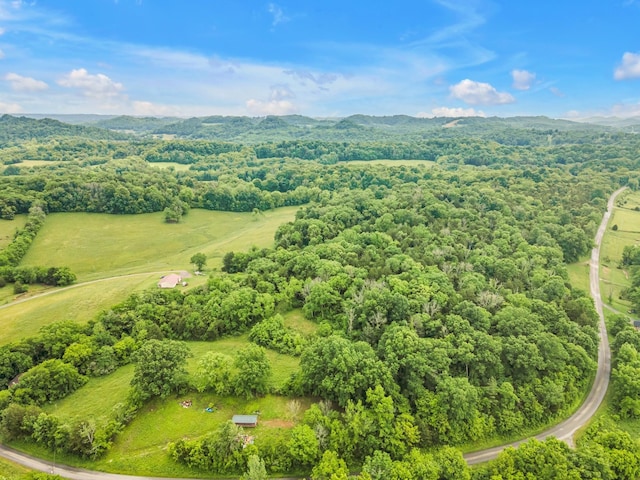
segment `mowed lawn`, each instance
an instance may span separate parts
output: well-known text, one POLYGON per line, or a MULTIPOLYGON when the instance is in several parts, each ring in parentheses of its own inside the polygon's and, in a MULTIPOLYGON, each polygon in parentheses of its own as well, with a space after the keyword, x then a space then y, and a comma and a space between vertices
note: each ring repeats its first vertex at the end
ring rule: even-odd
MULTIPOLYGON (((235 414, 249 414, 260 411, 260 424, 250 434, 269 436, 282 434, 283 429, 291 428, 310 404, 310 399, 298 399, 300 410, 291 409, 291 399, 273 395, 248 400, 234 397, 221 397, 207 393, 191 393, 149 402, 119 437, 106 457, 95 462, 82 462, 83 466, 112 472, 129 473, 134 472, 139 475, 151 475, 198 476, 196 472, 174 462, 167 455, 166 448, 168 443, 183 438, 198 438, 216 429, 235 414), (185 408, 180 404, 184 400, 191 400, 191 408, 185 408), (204 410, 213 405, 216 411, 209 413, 204 410)), ((92 418, 98 420, 103 419, 115 406, 126 398, 133 372, 134 366, 128 365, 105 377, 91 379, 86 385, 68 397, 47 407, 47 411, 68 419, 92 418)), ((191 375, 195 371, 198 361, 206 352, 215 351, 233 356, 238 350, 248 345, 247 335, 210 342, 188 342, 193 355, 189 360, 188 369, 191 375)), ((272 386, 280 386, 298 367, 299 359, 266 350, 273 369, 272 386)))
POLYGON ((630 307, 632 303, 619 299, 622 290, 630 286, 629 270, 618 268, 622 257, 622 253, 625 246, 640 245, 640 211, 636 211, 635 207, 640 205, 640 193, 633 192, 624 196, 624 207, 616 206, 613 213, 603 239, 600 260, 601 264, 600 275, 601 292, 603 301, 608 304, 610 296, 612 300, 611 306, 626 313, 630 307), (617 230, 613 230, 613 225, 617 225, 617 230))
POLYGON ((82 281, 132 273, 191 269, 189 261, 193 253, 202 252, 208 255, 208 268, 220 266, 223 255, 229 251, 244 251, 255 245, 261 247, 272 245, 275 232, 279 225, 294 219, 298 207, 284 207, 257 216, 250 213, 221 212, 196 209, 191 211, 177 224, 164 223, 162 213, 134 215, 118 215, 79 213, 59 213, 49 215, 44 225, 24 259, 22 265, 39 265, 68 266, 78 277, 78 281, 82 281))

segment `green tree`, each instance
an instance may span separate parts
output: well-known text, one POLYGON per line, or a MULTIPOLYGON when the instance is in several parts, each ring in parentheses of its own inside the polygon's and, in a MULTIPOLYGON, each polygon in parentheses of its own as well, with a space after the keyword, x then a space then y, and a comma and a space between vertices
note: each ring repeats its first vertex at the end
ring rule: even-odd
POLYGON ((195 254, 191 257, 190 262, 195 265, 195 266, 198 271, 202 271, 207 261, 207 256, 203 253, 200 252, 195 254))
POLYGON ((241 478, 241 480, 267 480, 268 476, 266 472, 264 461, 257 455, 250 455, 247 464, 247 471, 241 478))
POLYGON ((315 464, 319 460, 320 452, 318 442, 314 430, 307 425, 298 425, 292 430, 290 439, 288 443, 288 450, 290 455, 298 465, 308 467, 315 464))
POLYGON ((262 395, 268 393, 268 384, 271 374, 271 366, 264 349, 256 345, 251 345, 239 351, 236 356, 234 362, 236 373, 233 379, 233 390, 235 394, 246 398, 250 398, 256 395, 262 395))
POLYGON ((349 472, 345 461, 339 457, 334 451, 328 450, 323 453, 323 455, 319 463, 313 468, 311 476, 312 480, 348 480, 349 472))
POLYGON ((153 340, 146 341, 134 355, 135 367, 131 385, 141 393, 144 398, 159 396, 163 398, 185 385, 187 376, 186 361, 190 354, 188 346, 183 342, 168 340, 153 340))
POLYGON ((227 355, 217 352, 207 352, 198 363, 197 369, 195 375, 195 383, 197 390, 201 392, 210 390, 219 395, 225 395, 229 393, 231 389, 233 359, 227 355))

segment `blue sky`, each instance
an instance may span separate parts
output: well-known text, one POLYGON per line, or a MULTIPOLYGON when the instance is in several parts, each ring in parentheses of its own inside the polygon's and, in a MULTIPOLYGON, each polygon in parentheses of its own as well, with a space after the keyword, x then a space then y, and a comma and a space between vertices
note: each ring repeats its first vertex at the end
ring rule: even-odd
POLYGON ((296 114, 323 117, 355 114, 433 116, 485 115, 489 116, 538 115, 571 118, 599 115, 627 117, 640 114, 640 0, 540 0, 533 2, 510 0, 371 0, 367 2, 290 0, 264 1, 170 0, 0 0, 0 113, 86 113, 183 116, 296 114))

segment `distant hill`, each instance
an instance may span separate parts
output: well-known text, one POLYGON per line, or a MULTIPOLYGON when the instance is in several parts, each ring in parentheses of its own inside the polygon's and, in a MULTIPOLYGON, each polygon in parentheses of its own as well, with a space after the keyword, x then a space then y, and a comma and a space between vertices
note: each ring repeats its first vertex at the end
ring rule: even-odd
POLYGON ((34 139, 39 140, 51 138, 65 138, 74 137, 91 139, 96 140, 126 140, 131 138, 130 136, 100 128, 90 126, 78 125, 73 125, 49 118, 37 119, 7 115, 3 115, 0 119, 0 142, 10 142, 30 140, 34 139))
POLYGON ((84 125, 93 124, 99 121, 116 117, 116 115, 85 114, 36 114, 27 113, 19 115, 21 116, 38 120, 47 118, 60 121, 61 122, 74 125, 84 125))
POLYGON ((94 124, 97 127, 113 130, 118 130, 139 133, 146 133, 154 131, 164 126, 180 121, 179 117, 144 117, 122 116, 119 116, 110 118, 97 120, 94 124))
MULTIPOLYGON (((555 119, 541 116, 501 117, 418 118, 404 115, 386 116, 374 116, 358 114, 343 118, 316 119, 298 115, 256 117, 234 116, 212 116, 183 119, 175 117, 93 116, 71 116, 69 120, 78 121, 84 118, 88 123, 74 125, 47 118, 37 119, 5 115, 1 120, 0 142, 57 137, 80 137, 96 139, 121 140, 140 137, 199 139, 248 143, 307 140, 346 142, 373 142, 382 141, 409 142, 440 138, 446 139, 464 137, 482 139, 510 145, 546 145, 580 143, 594 135, 604 136, 602 141, 615 141, 611 136, 635 131, 633 120, 616 122, 612 121, 610 125, 555 119)), ((640 123, 636 130, 640 133, 640 123)))

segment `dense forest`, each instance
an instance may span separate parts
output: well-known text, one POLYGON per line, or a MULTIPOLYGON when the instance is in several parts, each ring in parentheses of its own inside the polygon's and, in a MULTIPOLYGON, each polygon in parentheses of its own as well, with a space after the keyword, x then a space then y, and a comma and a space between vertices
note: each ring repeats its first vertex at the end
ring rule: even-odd
MULTIPOLYGON (((276 440, 243 447, 238 429, 230 422, 203 438, 176 441, 168 446, 171 458, 201 471, 228 474, 265 470, 271 474, 310 473, 314 479, 341 479, 356 471, 361 479, 632 479, 640 475, 640 445, 627 434, 609 426, 592 426, 574 451, 559 441, 530 442, 477 469, 469 470, 456 446, 516 435, 564 419, 591 385, 598 348, 598 318, 588 293, 571 287, 565 266, 589 252, 609 194, 620 186, 638 187, 640 137, 614 129, 542 119, 464 119, 444 130, 446 119, 376 118, 359 116, 332 122, 293 117, 191 119, 172 123, 121 118, 102 121, 102 127, 139 132, 137 137, 92 127, 61 126, 52 121, 3 118, 6 125, 1 151, 0 214, 7 222, 19 213, 29 213, 29 222, 0 253, 0 274, 5 282, 68 284, 76 278, 63 265, 25 272, 19 262, 50 212, 95 212, 129 214, 165 211, 167 221, 177 221, 192 208, 232 211, 261 211, 283 206, 300 205, 295 220, 278 228, 272 248, 226 252, 221 273, 211 275, 206 285, 185 292, 157 290, 135 293, 85 325, 68 322, 52 323, 38 335, 0 348, 1 426, 5 439, 24 439, 92 459, 102 455, 148 399, 192 390, 249 397, 268 393, 315 400, 300 423, 276 440), (65 423, 40 408, 80 388, 90 376, 103 376, 130 362, 137 363, 130 396, 107 424, 65 423), (247 332, 253 344, 235 357, 212 355, 196 379, 185 375, 186 340, 210 341, 247 332), (263 348, 300 357, 300 367, 278 391, 269 391, 266 380, 271 373, 263 348), (319 326, 315 335, 303 336, 284 326, 281 315, 295 308, 319 326), (409 160, 430 160, 427 164, 348 163, 353 160, 409 160), (189 165, 189 170, 156 169, 158 161, 189 165), (160 140, 150 134, 174 134, 190 139, 160 140), (379 133, 379 124, 394 126, 386 136, 379 133)), ((621 416, 640 417, 636 374, 640 366, 640 336, 623 316, 613 331, 616 360, 614 372, 615 404, 621 416)), ((622 261, 637 264, 638 251, 628 250, 622 261)), ((639 297, 637 275, 630 296, 639 297)))

